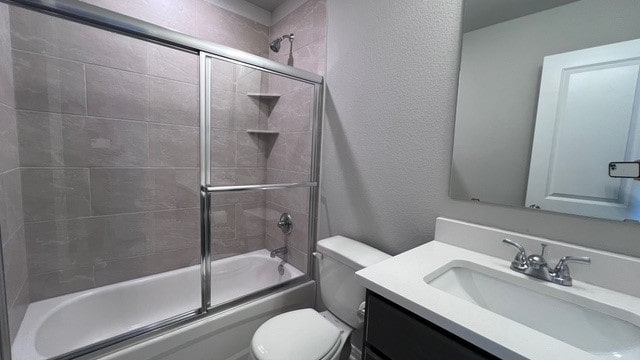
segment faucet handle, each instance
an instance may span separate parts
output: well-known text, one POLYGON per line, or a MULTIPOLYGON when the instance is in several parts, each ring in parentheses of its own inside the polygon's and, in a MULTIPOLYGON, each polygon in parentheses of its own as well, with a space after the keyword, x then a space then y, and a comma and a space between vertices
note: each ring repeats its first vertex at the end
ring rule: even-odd
POLYGON ((524 271, 528 266, 526 252, 524 247, 516 242, 505 238, 503 242, 512 246, 513 246, 519 250, 511 264, 511 269, 518 271, 524 271))
POLYGON ((544 258, 545 251, 548 245, 544 243, 541 243, 541 252, 540 256, 544 258))
POLYGON ((561 285, 570 286, 572 285, 572 278, 570 274, 570 270, 567 264, 571 262, 580 263, 590 264, 591 262, 590 257, 581 257, 569 256, 565 256, 560 259, 554 270, 553 277, 553 282, 557 283, 561 285))

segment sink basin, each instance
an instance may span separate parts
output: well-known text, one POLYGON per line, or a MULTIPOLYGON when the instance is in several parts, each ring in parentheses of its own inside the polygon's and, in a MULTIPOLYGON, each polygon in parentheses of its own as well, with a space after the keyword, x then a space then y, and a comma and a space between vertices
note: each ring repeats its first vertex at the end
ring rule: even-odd
POLYGON ((603 359, 640 359, 640 319, 633 313, 577 295, 573 292, 557 288, 553 285, 542 284, 538 281, 509 274, 464 261, 450 264, 423 279, 427 284, 459 298, 545 334, 603 359))

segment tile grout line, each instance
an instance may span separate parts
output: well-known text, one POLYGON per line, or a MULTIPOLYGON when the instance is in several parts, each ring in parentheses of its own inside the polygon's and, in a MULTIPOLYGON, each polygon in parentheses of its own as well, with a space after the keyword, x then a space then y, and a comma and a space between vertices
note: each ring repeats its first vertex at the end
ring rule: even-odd
MULTIPOLYGON (((185 85, 189 85, 198 86, 198 82, 193 82, 185 81, 158 75, 150 74, 150 70, 146 70, 143 72, 115 67, 97 63, 87 62, 60 57, 48 55, 22 49, 12 48, 12 51, 14 51, 37 56, 50 59, 69 62, 79 64, 86 66, 90 66, 130 73, 147 77, 160 79, 173 82, 180 83, 185 85)), ((182 51, 184 52, 182 53, 194 55, 190 52, 182 51)), ((164 48, 171 49, 176 50, 166 46, 163 46, 164 48)), ((147 63, 147 69, 149 69, 149 65, 147 63)))
POLYGON ((50 219, 44 220, 28 221, 24 222, 24 225, 29 225, 49 223, 56 222, 68 222, 72 221, 93 219, 108 218, 112 218, 120 216, 131 215, 136 215, 153 214, 167 212, 181 211, 190 210, 195 210, 200 208, 198 207, 187 207, 185 208, 179 208, 158 210, 154 210, 134 212, 127 212, 110 214, 96 215, 92 215, 69 218, 50 219))
POLYGON ((188 128, 193 129, 199 129, 199 126, 176 124, 159 122, 148 120, 129 119, 112 117, 90 115, 48 111, 27 109, 15 109, 16 113, 28 113, 50 115, 55 115, 73 117, 82 117, 93 120, 121 122, 138 123, 142 123, 155 124, 159 126, 176 127, 188 128))

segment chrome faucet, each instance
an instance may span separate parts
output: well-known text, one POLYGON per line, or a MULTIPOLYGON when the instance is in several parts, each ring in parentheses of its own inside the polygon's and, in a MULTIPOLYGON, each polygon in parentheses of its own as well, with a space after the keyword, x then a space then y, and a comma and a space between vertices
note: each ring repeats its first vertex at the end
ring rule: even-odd
POLYGON ((517 248, 518 252, 511 263, 510 268, 517 272, 540 279, 565 286, 572 286, 572 278, 570 274, 570 270, 567 263, 572 262, 586 263, 590 264, 592 260, 588 257, 582 257, 566 256, 562 257, 554 269, 551 271, 544 256, 547 244, 541 244, 542 250, 540 255, 531 255, 527 256, 524 247, 514 241, 507 239, 503 239, 503 242, 517 248))
POLYGON ((284 255, 288 253, 288 251, 287 247, 283 247, 272 250, 270 253, 270 257, 272 258, 274 258, 278 255, 284 255))

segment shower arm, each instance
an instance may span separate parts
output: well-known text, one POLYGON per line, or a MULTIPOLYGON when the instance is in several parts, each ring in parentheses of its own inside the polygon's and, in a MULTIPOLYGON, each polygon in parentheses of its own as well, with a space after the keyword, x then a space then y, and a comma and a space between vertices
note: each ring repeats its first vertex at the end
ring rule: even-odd
POLYGON ((280 38, 283 39, 289 39, 290 42, 293 42, 295 37, 296 36, 292 33, 288 35, 284 35, 280 38))

